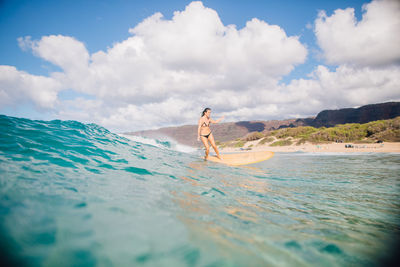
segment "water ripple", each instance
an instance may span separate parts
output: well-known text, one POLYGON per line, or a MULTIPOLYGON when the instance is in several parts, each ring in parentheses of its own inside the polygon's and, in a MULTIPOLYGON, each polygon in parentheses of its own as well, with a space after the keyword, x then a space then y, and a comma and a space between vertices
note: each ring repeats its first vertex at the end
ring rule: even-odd
POLYGON ((34 121, 0 115, 0 247, 24 265, 56 265, 61 262, 66 265, 147 266, 352 266, 377 265, 392 252, 389 247, 400 234, 399 222, 400 194, 400 156, 396 154, 342 155, 288 154, 278 152, 271 160, 244 167, 231 167, 204 161, 196 155, 173 151, 170 143, 162 143, 166 149, 132 141, 112 133, 100 126, 72 121, 34 121))

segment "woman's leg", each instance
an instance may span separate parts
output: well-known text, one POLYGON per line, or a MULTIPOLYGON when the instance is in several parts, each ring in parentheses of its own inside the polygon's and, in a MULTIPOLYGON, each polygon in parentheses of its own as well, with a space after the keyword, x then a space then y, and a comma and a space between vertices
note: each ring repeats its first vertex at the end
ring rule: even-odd
POLYGON ((209 158, 208 157, 209 152, 209 148, 208 139, 206 137, 202 136, 201 135, 201 139, 204 145, 206 150, 205 151, 205 159, 209 158))
POLYGON ((217 157, 220 159, 222 159, 220 155, 217 147, 214 140, 214 139, 212 132, 208 138, 211 144, 211 145, 216 153, 217 157))

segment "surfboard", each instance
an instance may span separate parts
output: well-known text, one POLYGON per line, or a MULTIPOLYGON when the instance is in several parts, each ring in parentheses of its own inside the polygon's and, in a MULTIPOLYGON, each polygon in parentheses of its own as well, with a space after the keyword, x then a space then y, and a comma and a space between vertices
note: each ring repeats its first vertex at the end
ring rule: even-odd
POLYGON ((222 163, 228 165, 234 166, 245 165, 251 164, 267 160, 273 157, 274 153, 275 152, 265 151, 259 151, 257 152, 248 152, 229 154, 221 154, 223 160, 218 159, 216 156, 210 156, 206 159, 213 162, 222 163))

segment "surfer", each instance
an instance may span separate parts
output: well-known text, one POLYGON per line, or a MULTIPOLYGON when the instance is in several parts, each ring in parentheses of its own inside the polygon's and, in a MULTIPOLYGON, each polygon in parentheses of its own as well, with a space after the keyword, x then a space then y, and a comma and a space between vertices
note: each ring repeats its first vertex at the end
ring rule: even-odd
POLYGON ((200 141, 200 137, 204 145, 206 150, 205 153, 205 159, 207 159, 209 154, 209 151, 210 147, 208 141, 212 144, 211 145, 216 153, 217 158, 222 159, 220 155, 214 140, 214 138, 210 128, 210 124, 213 123, 218 123, 222 120, 223 120, 224 116, 217 120, 216 121, 211 119, 211 109, 209 108, 205 108, 203 112, 201 117, 198 122, 198 141, 200 141))

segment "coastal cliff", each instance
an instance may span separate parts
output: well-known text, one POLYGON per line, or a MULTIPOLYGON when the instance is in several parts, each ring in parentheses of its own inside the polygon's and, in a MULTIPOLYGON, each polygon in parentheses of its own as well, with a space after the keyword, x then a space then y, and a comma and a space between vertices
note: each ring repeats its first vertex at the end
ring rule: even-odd
POLYGON ((391 119, 400 116, 400 102, 387 102, 389 103, 373 104, 364 106, 357 108, 348 108, 336 110, 325 110, 320 112, 316 117, 310 124, 310 126, 317 127, 332 127, 338 124, 353 123, 367 123, 372 121, 381 120, 391 119))

